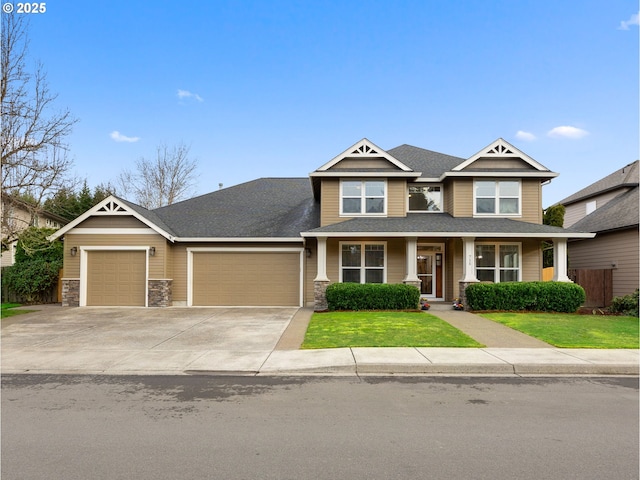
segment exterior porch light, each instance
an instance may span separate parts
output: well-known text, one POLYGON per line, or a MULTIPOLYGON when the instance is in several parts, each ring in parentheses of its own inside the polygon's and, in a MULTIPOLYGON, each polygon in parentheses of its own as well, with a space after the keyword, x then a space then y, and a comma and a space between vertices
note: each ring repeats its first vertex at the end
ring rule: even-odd
POLYGON ((310 258, 312 256, 312 252, 310 248, 305 248, 305 254, 307 258, 310 258))
POLYGON ((151 246, 153 247, 150 247, 149 251, 149 255, 151 256, 155 256, 156 251, 155 247, 151 246))
POLYGON ((70 252, 71 256, 75 257, 77 253, 78 249, 75 245, 74 247, 71 247, 70 252))

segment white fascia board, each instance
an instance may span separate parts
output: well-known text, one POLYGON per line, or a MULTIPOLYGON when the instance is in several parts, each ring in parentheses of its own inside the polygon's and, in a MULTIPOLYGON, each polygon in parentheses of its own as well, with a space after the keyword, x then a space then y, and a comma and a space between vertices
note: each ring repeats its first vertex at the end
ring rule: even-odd
POLYGON ((497 238, 565 238, 569 239, 574 238, 594 238, 596 233, 579 233, 575 232, 569 233, 529 233, 479 232, 467 231, 465 232, 324 232, 320 233, 308 232, 301 232, 302 237, 323 237, 327 238, 344 237, 373 237, 377 238, 382 237, 435 237, 439 238, 456 237, 497 238))
POLYGON ((411 171, 411 169, 407 166, 381 148, 371 142, 368 139, 364 138, 317 169, 316 171, 326 171, 338 163, 345 158, 352 157, 354 156, 353 151, 358 149, 365 145, 376 150, 377 153, 371 154, 362 153, 357 155, 361 158, 376 158, 381 157, 385 159, 402 170, 407 171, 411 171))
POLYGON ((176 237, 174 242, 178 242, 187 243, 185 242, 198 243, 208 242, 217 243, 222 243, 226 242, 233 243, 238 243, 242 242, 247 243, 266 243, 270 242, 274 243, 299 242, 304 242, 303 237, 176 237))
POLYGON ((349 171, 331 170, 333 171, 312 172, 308 175, 311 177, 383 177, 391 177, 410 178, 419 177, 423 172, 397 172, 393 171, 387 172, 380 171, 374 172, 357 172, 349 171))
POLYGON ((499 138, 483 149, 452 169, 454 171, 460 171, 462 170, 478 159, 484 157, 498 156, 504 158, 520 158, 533 167, 540 171, 550 171, 547 168, 508 142, 501 138, 499 138), (509 149, 513 153, 501 153, 500 155, 490 154, 487 152, 499 146, 501 146, 509 149))
POLYGON ((547 171, 523 172, 489 172, 491 171, 457 172, 451 171, 443 174, 440 181, 447 177, 483 177, 516 178, 554 178, 559 176, 559 173, 547 171))
MULTIPOLYGON (((111 195, 74 220, 63 227, 47 238, 50 241, 54 241, 90 217, 93 216, 101 209, 110 202, 119 202, 121 201, 112 195, 111 195)), ((176 239, 167 232, 160 228, 148 219, 129 208, 125 205, 120 206, 126 211, 125 215, 129 215, 134 217, 153 230, 173 243, 176 239)))

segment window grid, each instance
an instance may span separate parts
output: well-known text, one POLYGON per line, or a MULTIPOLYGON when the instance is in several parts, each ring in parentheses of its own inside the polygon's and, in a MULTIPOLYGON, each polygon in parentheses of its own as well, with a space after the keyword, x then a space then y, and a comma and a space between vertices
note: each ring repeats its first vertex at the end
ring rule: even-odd
POLYGON ((359 243, 350 242, 341 244, 340 263, 341 282, 346 283, 385 283, 385 267, 386 261, 385 244, 359 243))
POLYGON ((493 181, 495 180, 476 180, 474 187, 474 211, 476 215, 520 215, 521 201, 521 186, 519 181, 513 180, 493 181))
POLYGON ((497 283, 515 281, 520 281, 521 275, 520 256, 521 244, 517 243, 499 243, 495 244, 476 244, 475 252, 476 260, 476 278, 480 281, 487 281, 497 283))
POLYGON ((354 181, 350 180, 346 180, 341 182, 341 214, 350 215, 382 215, 386 213, 386 182, 379 180, 360 180, 354 181))

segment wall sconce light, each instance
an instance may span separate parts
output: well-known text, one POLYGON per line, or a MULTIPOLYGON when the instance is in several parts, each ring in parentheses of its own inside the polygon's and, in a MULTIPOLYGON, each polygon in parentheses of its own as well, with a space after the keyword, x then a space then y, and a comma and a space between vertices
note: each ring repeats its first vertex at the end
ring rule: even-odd
POLYGON ((70 252, 71 256, 75 257, 77 254, 78 249, 75 245, 74 247, 71 247, 70 252))
POLYGON ((312 252, 310 248, 305 248, 305 253, 307 258, 310 258, 312 254, 312 252))
POLYGON ((149 251, 149 255, 151 256, 155 256, 156 251, 155 247, 151 246, 153 247, 150 247, 149 251))

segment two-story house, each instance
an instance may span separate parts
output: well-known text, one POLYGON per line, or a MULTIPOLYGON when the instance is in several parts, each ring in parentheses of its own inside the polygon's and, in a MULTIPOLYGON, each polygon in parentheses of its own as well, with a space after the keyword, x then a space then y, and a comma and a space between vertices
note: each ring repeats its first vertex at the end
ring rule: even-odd
POLYGON ((639 250, 640 246, 639 219, 640 166, 637 160, 557 202, 565 207, 564 227, 571 230, 596 232, 596 237, 592 239, 577 238, 570 241, 568 245, 569 264, 572 269, 599 270, 610 270, 611 286, 605 290, 594 306, 609 306, 612 297, 630 294, 639 288, 640 272, 639 250))
POLYGON ((593 234, 542 225, 542 184, 558 176, 501 138, 466 160, 403 144, 386 152, 365 138, 303 178, 262 178, 151 211, 119 198, 111 196, 57 232, 52 238, 65 238, 65 277, 63 281, 63 304, 68 305, 304 306, 313 304, 318 311, 326 308, 325 289, 332 282, 406 283, 418 286, 424 298, 447 301, 462 295, 469 282, 540 281, 542 268, 541 241, 553 240, 558 260, 554 280, 567 281, 566 252, 568 238, 592 238, 593 234))

